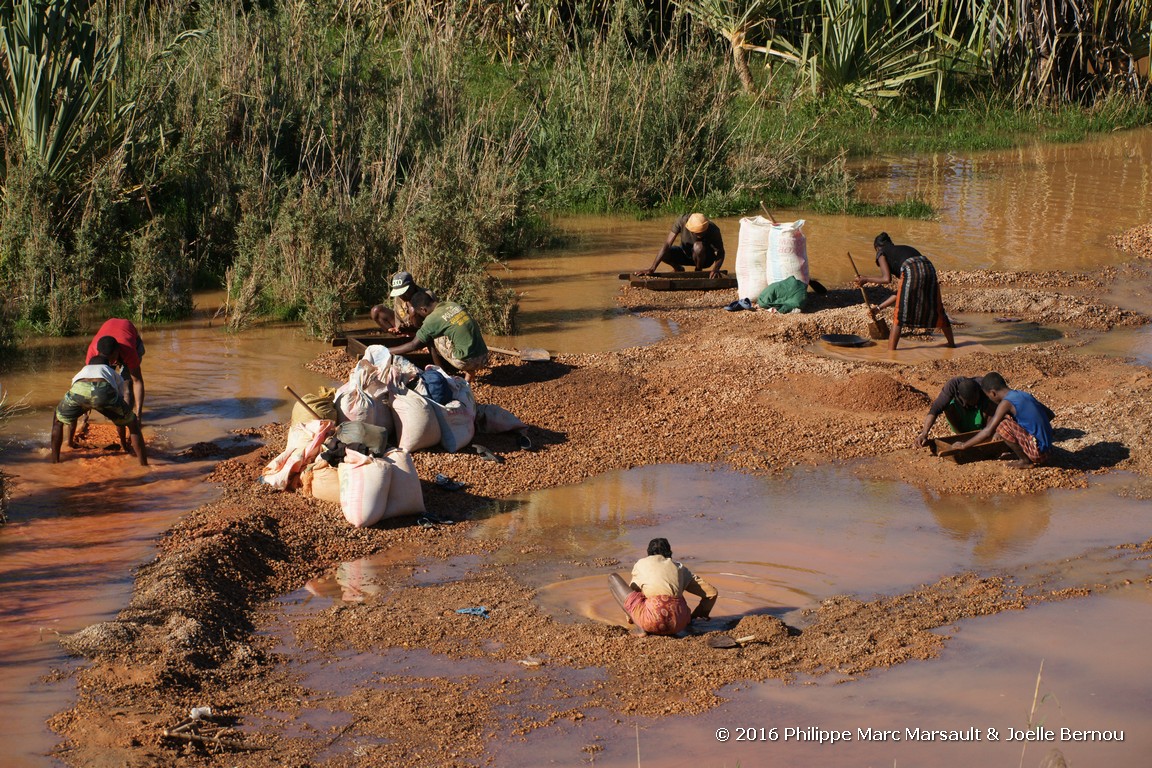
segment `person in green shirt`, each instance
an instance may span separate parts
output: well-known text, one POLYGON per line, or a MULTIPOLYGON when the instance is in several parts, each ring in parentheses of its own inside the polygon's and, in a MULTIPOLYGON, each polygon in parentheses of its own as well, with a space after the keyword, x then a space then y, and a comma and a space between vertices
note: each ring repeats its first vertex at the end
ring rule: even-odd
POLYGON ((426 292, 421 292, 412 297, 413 310, 421 322, 413 340, 389 350, 395 355, 405 355, 427 346, 438 366, 446 363, 464 374, 466 381, 471 382, 474 372, 489 366, 489 352, 478 325, 464 308, 455 302, 441 301, 426 292))

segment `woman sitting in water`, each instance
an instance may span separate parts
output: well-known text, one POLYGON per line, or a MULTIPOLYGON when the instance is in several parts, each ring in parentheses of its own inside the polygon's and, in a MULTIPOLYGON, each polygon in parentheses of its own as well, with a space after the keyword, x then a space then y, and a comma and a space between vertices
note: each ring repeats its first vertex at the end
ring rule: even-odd
POLYGON ((707 619, 718 596, 716 589, 681 564, 670 560, 672 554, 669 542, 664 538, 654 538, 648 545, 648 556, 638 561, 633 568, 631 585, 625 583, 615 572, 609 576, 610 586, 613 596, 628 615, 630 622, 638 625, 642 634, 673 635, 683 631, 694 618, 707 619), (683 592, 688 592, 702 597, 693 612, 689 611, 683 592))
POLYGON ((887 233, 882 232, 875 239, 876 263, 881 273, 879 277, 859 276, 855 279, 858 286, 868 283, 887 286, 899 274, 899 283, 896 294, 875 307, 880 310, 896 304, 896 308, 889 337, 889 350, 896 350, 901 336, 902 327, 917 328, 941 328, 950 348, 955 346, 951 324, 943 307, 935 268, 929 260, 911 246, 894 244, 887 233))

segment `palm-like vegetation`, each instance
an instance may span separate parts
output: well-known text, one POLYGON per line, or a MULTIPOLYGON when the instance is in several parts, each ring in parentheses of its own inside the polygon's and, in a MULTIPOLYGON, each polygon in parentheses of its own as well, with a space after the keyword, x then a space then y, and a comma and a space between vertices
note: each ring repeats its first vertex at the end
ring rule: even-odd
POLYGON ((722 36, 729 44, 734 68, 745 92, 753 91, 755 86, 747 58, 748 51, 764 51, 763 46, 752 45, 749 37, 768 21, 766 13, 770 0, 674 0, 679 7, 694 19, 722 36))
POLYGON ((763 52, 770 61, 780 61, 795 67, 804 85, 816 93, 842 91, 869 103, 907 93, 910 87, 931 84, 937 107, 949 91, 992 86, 1024 103, 1088 103, 1117 88, 1138 89, 1145 87, 1137 75, 1137 61, 1148 55, 1152 4, 1145 0, 848 0, 755 0, 741 4, 739 0, 684 0, 678 4, 695 19, 729 41, 746 89, 751 86, 751 75, 744 58, 747 51, 763 52))
POLYGON ((352 310, 379 301, 389 271, 406 266, 440 293, 464 300, 494 329, 507 328, 513 303, 490 269, 539 235, 543 213, 559 210, 640 210, 705 199, 711 210, 742 210, 747 200, 819 198, 818 188, 849 189, 827 160, 845 147, 843 132, 827 126, 844 116, 848 133, 864 131, 842 96, 876 107, 900 96, 919 106, 992 94, 1029 104, 1089 103, 1113 91, 1145 89, 1134 63, 1148 51, 1152 3, 1147 0, 476 0, 206 0, 157 3, 153 0, 0 0, 0 346, 14 319, 38 329, 63 333, 76 325, 80 306, 99 298, 119 302, 114 309, 157 320, 188 311, 194 282, 229 286, 232 325, 263 315, 298 318, 316 333, 328 332, 352 310), (793 101, 815 120, 794 120, 793 101), (203 45, 182 46, 204 29, 203 45))
POLYGON ((96 116, 107 107, 109 94, 120 67, 120 38, 102 43, 92 25, 83 19, 84 4, 74 0, 8 0, 0 4, 0 50, 3 66, 0 81, 0 108, 11 144, 19 147, 23 162, 33 163, 51 178, 59 181, 74 173, 81 158, 108 134, 96 116))

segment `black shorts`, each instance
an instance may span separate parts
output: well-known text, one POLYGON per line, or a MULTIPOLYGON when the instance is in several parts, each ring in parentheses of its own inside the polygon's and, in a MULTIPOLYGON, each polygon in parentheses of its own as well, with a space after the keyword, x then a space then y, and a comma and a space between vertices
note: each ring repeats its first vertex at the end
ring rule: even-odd
MULTIPOLYGON (((681 246, 670 246, 663 260, 672 265, 695 268, 696 264, 692 255, 692 249, 681 246)), ((715 254, 708 255, 706 248, 706 253, 702 263, 699 269, 706 269, 712 265, 716 260, 715 254)))

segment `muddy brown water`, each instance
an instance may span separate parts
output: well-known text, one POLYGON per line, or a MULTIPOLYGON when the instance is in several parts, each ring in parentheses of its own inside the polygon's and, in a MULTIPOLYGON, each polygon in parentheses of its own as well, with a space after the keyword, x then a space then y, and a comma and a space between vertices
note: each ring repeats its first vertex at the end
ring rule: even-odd
MULTIPOLYGON (((130 595, 132 568, 153 556, 155 538, 185 511, 213 498, 215 491, 201 480, 213 462, 180 455, 194 443, 231 441, 230 430, 285 419, 291 408, 283 384, 306 390, 327 382, 302 366, 326 347, 286 325, 229 335, 210 320, 218 297, 206 296, 192 321, 145 330, 146 426, 154 464, 144 471, 122 454, 69 456, 56 468, 45 461, 51 410, 78 366, 87 338, 36 341, 0 366, 0 385, 30 408, 6 426, 3 468, 12 478, 11 522, 0 530, 0 582, 7 596, 0 614, 0 737, 7 766, 45 766, 55 740, 43 721, 71 701, 70 684, 43 681, 52 670, 70 668, 52 638, 114 615, 130 595)), ((498 508, 484 524, 485 533, 547 539, 546 556, 524 564, 540 577, 541 604, 577 617, 619 621, 600 584, 605 573, 574 573, 558 564, 579 550, 629 562, 657 526, 695 567, 715 577, 733 613, 762 610, 784 616, 838 590, 864 594, 899 589, 953 569, 1049 560, 1123 537, 1147 537, 1147 506, 1120 499, 1107 483, 1076 494, 1006 500, 990 509, 971 508, 962 500, 927 500, 908 488, 857 483, 837 470, 812 482, 833 484, 837 493, 819 500, 718 469, 648 468, 517 501, 517 511, 498 508)), ((712 730, 750 709, 771 720, 830 728, 893 724, 925 727, 1018 725, 1027 720, 1037 655, 1068 660, 1066 669, 1049 671, 1068 722, 1084 728, 1121 728, 1152 713, 1152 703, 1128 685, 1148 678, 1147 653, 1129 652, 1150 627, 1148 592, 1137 587, 1107 600, 1051 605, 967 624, 941 661, 906 666, 848 686, 750 686, 734 694, 733 703, 700 718, 632 722, 599 731, 598 765, 636 764, 636 732, 645 761, 694 754, 721 764, 762 764, 778 754, 799 764, 957 764, 958 745, 876 747, 716 742, 712 730), (883 722, 868 719, 880 706, 883 722), (1084 646, 1116 651, 1091 654, 1084 646)), ((920 247, 941 269, 1081 269, 1120 263, 1131 257, 1108 246, 1107 236, 1146 221, 1152 190, 1152 129, 1118 134, 1071 146, 886 161, 866 167, 861 192, 872 200, 922 196, 941 211, 932 222, 824 216, 803 211, 776 212, 781 220, 804 218, 813 275, 832 285, 852 275, 844 251, 865 256, 877 231, 920 247)), ((597 352, 650 343, 678 330, 673 326, 619 308, 617 273, 647 267, 670 221, 581 216, 559 222, 572 236, 569 246, 511 263, 504 277, 522 296, 520 333, 501 342, 562 352, 597 352)), ((568 764, 587 734, 576 730, 498 747, 500 764, 527 765, 554 753, 568 764)), ((307 606, 345 597, 344 582, 359 580, 351 599, 371 599, 370 564, 361 564, 287 600, 307 606)), ((1141 329, 1100 335, 1099 351, 1152 360, 1152 335, 1141 329)), ((1133 729, 1124 745, 1090 745, 1080 764, 1145 765, 1126 758, 1134 744, 1152 752, 1133 729)), ((963 331, 981 345, 1011 344, 1019 330, 975 320, 963 331)), ((739 221, 720 219, 733 268, 739 221)), ((1149 286, 1126 286, 1122 300, 1144 310, 1149 286)), ((428 565, 423 579, 449 578, 462 563, 428 565)), ((1005 762, 984 744, 971 760, 1005 762)), ((721 290, 717 307, 733 297, 721 290)), ((517 561, 519 548, 501 555, 517 561)))
MULTIPOLYGON (((1130 261, 1132 256, 1111 246, 1108 237, 1147 222, 1152 202, 1152 128, 1113 134, 1072 145, 1039 144, 1019 149, 962 155, 942 154, 877 160, 858 166, 860 196, 881 203, 916 197, 929 203, 939 214, 931 221, 823 215, 803 210, 775 211, 778 221, 804 220, 811 275, 830 285, 844 284, 854 275, 846 254, 851 251, 862 271, 874 270, 871 245, 876 234, 886 230, 896 242, 915 245, 941 270, 1083 270, 1130 261)), ((616 302, 619 273, 648 268, 672 224, 672 217, 638 221, 629 217, 581 217, 566 218, 557 224, 573 236, 565 247, 509 263, 500 276, 522 295, 518 335, 504 340, 507 344, 577 353, 603 351, 645 343, 675 329, 662 327, 655 320, 622 314, 616 302)), ((725 267, 734 272, 740 217, 717 218, 728 251, 725 267)), ((735 290, 716 292, 718 308, 735 298, 735 290)))
MULTIPOLYGON (((851 685, 838 685, 839 677, 745 684, 722 691, 731 701, 701 716, 649 719, 585 709, 581 722, 559 724, 492 747, 496 765, 518 767, 579 764, 588 744, 597 744, 596 766, 636 766, 637 739, 643 765, 1015 765, 1024 746, 1033 766, 1055 745, 1071 764, 1145 767, 1152 740, 1145 726, 1152 706, 1145 684, 1152 669, 1144 638, 1152 626, 1152 593, 1144 583, 1146 564, 1118 565, 1107 549, 1113 542, 1147 536, 1149 503, 1119 496, 1129 478, 1109 477, 1085 491, 990 499, 944 497, 898 484, 860 481, 847 467, 826 467, 773 478, 749 477, 711 466, 656 465, 602 475, 579 485, 542 490, 501 501, 480 524, 475 535, 507 542, 492 558, 514 566, 538 591, 538 602, 556 616, 626 625, 607 590, 607 573, 625 575, 652 536, 669 538, 675 557, 716 585, 721 595, 708 628, 721 629, 747 614, 768 613, 802 628, 804 610, 835 594, 893 594, 962 570, 1050 569, 1055 584, 1135 581, 1099 599, 1035 605, 1024 611, 965 621, 939 630, 953 637, 938 659, 875 672, 851 685), (1053 742, 1008 742, 1009 729, 1027 730, 1039 674, 1040 692, 1033 720, 1058 734, 1053 742), (911 741, 906 730, 980 731, 984 741, 953 743, 911 741), (1124 731, 1124 742, 1077 742, 1059 735, 1062 730, 1124 731), (900 741, 862 740, 860 732, 898 731, 900 741), (819 732, 849 732, 851 742, 818 743, 819 732), (1003 734, 1001 742, 987 741, 988 728, 1003 734), (615 569, 592 563, 615 560, 615 569), (715 734, 729 728, 728 742, 715 734)), ((279 651, 295 660, 314 701, 336 701, 387 673, 429 677, 467 674, 491 679, 533 675, 532 663, 466 661, 398 649, 316 666, 292 640, 291 625, 341 602, 386 601, 388 585, 373 581, 374 557, 338 568, 331 588, 321 594, 313 585, 284 599, 279 651)), ((253 732, 292 735, 326 714, 321 703, 296 717, 273 712, 249 726, 253 732)), ((474 558, 447 563, 413 561, 418 579, 451 580, 479 564, 474 558)), ((545 659, 549 674, 564 676, 570 690, 603 672, 593 669, 560 672, 545 659)), ((326 756, 348 755, 373 744, 353 739, 326 756)), ((380 562, 395 562, 404 555, 389 551, 380 562)))

